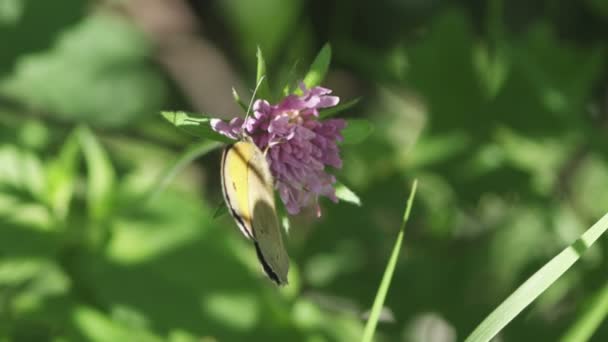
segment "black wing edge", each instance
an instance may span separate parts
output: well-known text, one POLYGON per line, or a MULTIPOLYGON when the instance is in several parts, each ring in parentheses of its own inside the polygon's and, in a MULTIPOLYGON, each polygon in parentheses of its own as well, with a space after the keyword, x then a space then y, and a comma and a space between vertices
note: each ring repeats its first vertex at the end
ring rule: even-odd
POLYGON ((254 241, 257 256, 262 266, 264 271, 267 275, 276 285, 280 286, 287 285, 289 281, 282 282, 278 276, 271 267, 265 260, 258 243, 257 241, 254 241))

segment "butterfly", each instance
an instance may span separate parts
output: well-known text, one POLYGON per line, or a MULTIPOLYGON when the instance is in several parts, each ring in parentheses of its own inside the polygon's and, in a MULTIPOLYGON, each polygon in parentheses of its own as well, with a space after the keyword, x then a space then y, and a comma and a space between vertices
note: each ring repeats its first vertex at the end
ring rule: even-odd
POLYGON ((243 133, 239 141, 225 148, 222 154, 221 169, 222 189, 225 202, 228 209, 243 234, 254 243, 257 256, 267 276, 278 285, 288 284, 287 277, 289 266, 289 258, 283 241, 274 199, 274 182, 266 156, 255 144, 252 138, 243 133))

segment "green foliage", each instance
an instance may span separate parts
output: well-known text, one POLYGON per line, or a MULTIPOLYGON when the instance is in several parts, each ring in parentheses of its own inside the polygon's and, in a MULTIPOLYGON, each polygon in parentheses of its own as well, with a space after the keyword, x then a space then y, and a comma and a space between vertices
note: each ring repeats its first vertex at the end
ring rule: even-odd
POLYGON ((76 134, 82 148, 88 174, 87 195, 87 199, 88 209, 90 217, 93 222, 99 222, 107 217, 112 208, 112 197, 115 192, 115 172, 106 153, 91 131, 86 128, 78 128, 76 134))
POLYGON ((357 144, 363 142, 373 131, 373 126, 371 122, 367 120, 363 119, 352 119, 347 121, 347 125, 342 131, 342 135, 344 139, 342 144, 346 145, 351 144, 357 144))
POLYGON ((229 30, 239 42, 237 48, 242 61, 247 67, 251 66, 251 58, 255 53, 258 46, 263 50, 269 63, 274 64, 281 52, 282 44, 298 24, 298 17, 302 12, 303 2, 299 0, 286 1, 278 0, 261 0, 254 3, 246 0, 236 0, 218 3, 218 13, 230 26, 229 30))
POLYGON ((0 25, 12 25, 16 24, 19 20, 23 12, 24 2, 17 0, 4 0, 0 2, 0 25))
POLYGON ((115 16, 97 15, 87 18, 73 28, 62 34, 51 50, 26 56, 20 59, 12 75, 0 83, 0 93, 45 112, 50 112, 66 119, 109 125, 123 124, 143 113, 149 113, 159 108, 164 96, 165 89, 158 75, 145 63, 150 49, 143 36, 129 23, 115 16))
POLYGON ((606 340, 606 240, 602 236, 579 258, 577 239, 608 210, 608 144, 606 136, 607 15, 605 1, 555 2, 533 5, 497 0, 482 3, 434 3, 387 1, 198 1, 178 10, 170 0, 161 7, 124 2, 0 0, 0 239, 0 341, 275 341, 357 341, 363 337, 367 316, 376 341, 462 340, 494 310, 481 331, 505 341, 606 340), (225 108, 211 95, 231 92, 230 86, 251 90, 264 75, 257 97, 273 99, 297 91, 298 82, 331 88, 341 105, 320 111, 323 120, 338 115, 349 122, 340 148, 344 166, 336 171, 338 204, 322 199, 320 219, 313 209, 283 220, 291 261, 289 286, 278 290, 263 277, 250 242, 244 240, 222 204, 219 172, 220 146, 232 141, 210 130, 210 117, 229 119, 246 112, 252 91, 232 94, 239 107, 224 113, 208 112, 210 108, 225 108), (386 257, 394 246, 403 208, 402 190, 416 177, 421 182, 398 262, 387 265, 386 257), (368 316, 371 295, 386 299, 368 316), (379 290, 377 281, 390 269, 390 292, 386 284, 379 290))

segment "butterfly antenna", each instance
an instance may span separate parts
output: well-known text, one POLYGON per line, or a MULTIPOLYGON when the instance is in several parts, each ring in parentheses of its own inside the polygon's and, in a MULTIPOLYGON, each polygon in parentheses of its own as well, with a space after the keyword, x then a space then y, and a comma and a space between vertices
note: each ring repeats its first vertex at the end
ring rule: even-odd
POLYGON ((245 123, 250 113, 257 91, 263 81, 264 81, 265 75, 262 75, 258 81, 254 90, 250 101, 248 107, 245 118, 245 123))

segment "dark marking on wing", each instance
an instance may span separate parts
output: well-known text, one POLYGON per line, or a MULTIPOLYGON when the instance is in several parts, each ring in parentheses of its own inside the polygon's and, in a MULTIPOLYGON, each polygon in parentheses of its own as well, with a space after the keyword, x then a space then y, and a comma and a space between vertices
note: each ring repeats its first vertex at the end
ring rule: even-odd
POLYGON ((282 285, 285 283, 282 283, 278 276, 273 270, 267 262, 264 257, 262 253, 259 245, 257 241, 254 243, 256 251, 256 254, 262 266, 264 271, 270 279, 278 285, 282 285))

